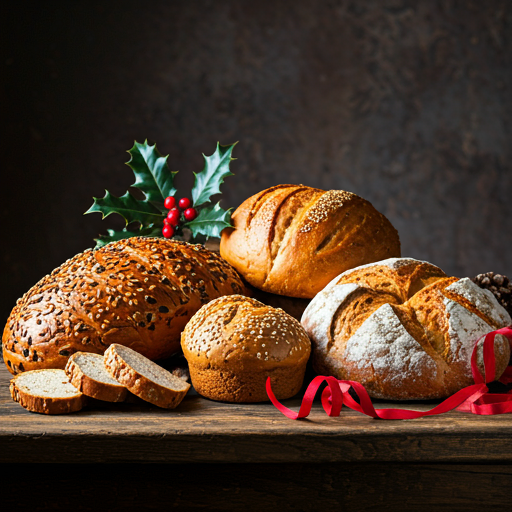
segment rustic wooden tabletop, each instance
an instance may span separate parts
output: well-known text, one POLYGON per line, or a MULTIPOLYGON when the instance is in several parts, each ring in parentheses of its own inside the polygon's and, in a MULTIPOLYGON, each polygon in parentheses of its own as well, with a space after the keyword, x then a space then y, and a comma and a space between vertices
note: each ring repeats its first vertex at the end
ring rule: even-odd
MULTIPOLYGON (((345 504, 352 510, 369 510, 378 505, 380 510, 424 510, 434 505, 441 510, 482 510, 492 503, 495 510, 507 510, 512 479, 512 415, 484 417, 454 411, 441 416, 405 421, 375 420, 345 408, 339 418, 329 418, 317 401, 308 419, 296 421, 286 418, 269 403, 253 404, 230 404, 213 402, 191 392, 176 410, 159 409, 134 397, 126 403, 112 404, 93 401, 82 411, 68 415, 50 416, 28 412, 10 398, 8 386, 11 376, 3 365, 0 369, 0 457, 2 463, 22 463, 23 468, 32 463, 52 463, 50 472, 40 471, 32 493, 45 493, 47 509, 60 510, 74 503, 76 488, 75 479, 83 474, 80 485, 82 495, 88 487, 92 495, 108 501, 114 488, 117 501, 110 503, 109 510, 128 509, 151 495, 151 504, 187 510, 206 507, 218 510, 235 510, 242 506, 249 509, 311 510, 345 504), (75 463, 71 472, 61 463, 75 463), (163 495, 154 489, 167 489, 163 495), (55 479, 60 483, 56 492, 55 479)), ((408 407, 423 410, 433 407, 434 403, 407 403, 408 407)), ((290 408, 299 409, 299 397, 283 402, 290 408)), ((378 408, 397 405, 380 401, 378 408)), ((17 495, 13 505, 24 499, 17 495)))
MULTIPOLYGON (((82 411, 66 415, 50 416, 28 412, 12 400, 9 393, 9 373, 3 365, 0 371, 0 460, 5 463, 21 457, 25 462, 141 462, 180 463, 184 460, 197 463, 226 462, 353 462, 358 461, 401 462, 424 461, 460 462, 469 460, 485 462, 512 461, 512 415, 478 416, 453 411, 445 415, 405 421, 374 420, 345 407, 339 418, 330 418, 324 412, 318 399, 308 419, 294 421, 285 417, 269 403, 249 404, 232 404, 209 401, 192 392, 175 410, 160 409, 134 397, 127 403, 115 404, 93 401, 82 411)), ((408 407, 423 411, 433 407, 435 403, 407 403, 408 407)), ((297 411, 301 401, 298 397, 283 402, 297 411)), ((377 407, 397 407, 396 403, 379 402, 377 407)))

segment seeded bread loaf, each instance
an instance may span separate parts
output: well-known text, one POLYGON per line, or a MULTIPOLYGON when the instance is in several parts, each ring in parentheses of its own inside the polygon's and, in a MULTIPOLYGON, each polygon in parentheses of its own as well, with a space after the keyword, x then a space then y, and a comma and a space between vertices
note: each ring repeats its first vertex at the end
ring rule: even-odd
POLYGON ((183 332, 181 344, 188 363, 193 386, 198 393, 210 399, 231 402, 259 402, 268 400, 265 385, 268 376, 272 381, 272 389, 279 399, 289 398, 300 390, 311 349, 311 343, 299 322, 282 310, 267 306, 254 299, 237 295, 215 299, 201 308, 192 318, 183 332))
MULTIPOLYGON (((447 277, 440 269, 426 262, 405 258, 393 258, 353 269, 338 276, 313 299, 304 312, 301 322, 313 343, 313 368, 320 374, 361 382, 372 397, 395 400, 432 399, 444 398, 473 383, 470 361, 475 343, 481 336, 511 323, 510 315, 500 306, 491 292, 481 289, 468 278, 447 277)), ((504 336, 498 335, 495 343, 496 373, 498 379, 508 364, 510 352, 509 342, 504 336)), ((483 375, 482 346, 477 362, 483 375)))
POLYGON ((64 368, 70 355, 78 351, 102 354, 109 345, 114 342, 131 347, 152 360, 165 358, 180 350, 180 335, 186 323, 199 308, 213 298, 224 295, 246 293, 245 287, 234 269, 216 254, 200 246, 166 239, 141 237, 117 241, 95 250, 88 250, 69 260, 40 281, 19 300, 11 313, 3 333, 3 358, 9 370, 14 374, 34 369, 51 368, 64 368))
POLYGON ((61 414, 79 411, 85 405, 85 396, 71 384, 64 370, 60 369, 47 369, 43 370, 36 370, 23 373, 16 376, 10 381, 10 392, 13 399, 29 411, 45 414, 61 414))
POLYGON ((300 185, 279 185, 263 191, 247 199, 232 215, 234 229, 223 229, 219 252, 252 286, 270 293, 300 298, 312 298, 334 278, 342 272, 360 265, 400 255, 400 245, 398 233, 385 216, 380 213, 366 200, 352 193, 339 190, 326 191, 300 185))
POLYGON ((106 370, 104 362, 104 356, 99 354, 82 352, 76 352, 69 358, 65 368, 65 371, 71 383, 86 396, 100 400, 110 402, 120 402, 124 401, 127 395, 127 389, 116 381, 106 370))
POLYGON ((106 351, 104 357, 104 364, 107 371, 113 378, 135 395, 144 400, 162 408, 175 409, 183 399, 191 386, 184 380, 172 374, 163 368, 130 348, 117 344, 112 344, 106 351))

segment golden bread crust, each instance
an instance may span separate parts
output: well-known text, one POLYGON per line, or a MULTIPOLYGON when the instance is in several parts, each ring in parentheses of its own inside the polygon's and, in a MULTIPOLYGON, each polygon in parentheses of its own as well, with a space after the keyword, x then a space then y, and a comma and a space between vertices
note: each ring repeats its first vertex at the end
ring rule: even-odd
POLYGON ((264 387, 267 376, 273 378, 272 385, 277 397, 284 398, 292 396, 300 389, 311 348, 310 340, 298 321, 280 309, 276 309, 265 305, 254 299, 237 295, 216 299, 203 307, 192 318, 183 331, 181 345, 189 366, 192 383, 199 393, 211 399, 234 402, 256 402, 269 400, 264 387))
POLYGON ((179 351, 180 334, 186 323, 201 306, 213 298, 229 294, 246 294, 245 287, 235 270, 216 254, 198 245, 158 238, 137 237, 114 242, 96 250, 88 250, 70 259, 36 284, 17 302, 6 324, 2 337, 4 361, 12 373, 44 368, 64 368, 70 355, 78 351, 102 354, 113 341, 131 347, 152 360, 166 358, 179 351))
POLYGON ((311 298, 341 272, 360 265, 400 255, 400 243, 397 231, 386 218, 367 201, 353 193, 337 190, 326 191, 300 185, 281 185, 265 190, 246 200, 233 214, 234 229, 223 230, 220 247, 221 256, 234 266, 249 283, 257 288, 271 293, 301 298, 311 298))

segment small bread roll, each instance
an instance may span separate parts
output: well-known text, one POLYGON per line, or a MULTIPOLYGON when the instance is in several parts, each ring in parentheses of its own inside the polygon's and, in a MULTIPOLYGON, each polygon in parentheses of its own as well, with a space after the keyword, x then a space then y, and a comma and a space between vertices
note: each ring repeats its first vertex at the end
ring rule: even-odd
POLYGON ((277 398, 284 399, 294 396, 301 388, 307 363, 311 349, 311 343, 300 323, 282 310, 267 306, 254 299, 238 295, 231 295, 214 300, 201 308, 188 323, 181 337, 181 346, 188 362, 192 384, 198 393, 210 399, 229 402, 255 402, 268 401, 265 385, 267 377, 271 377, 272 389, 277 398))
POLYGON ((104 356, 99 354, 83 352, 76 352, 69 358, 65 368, 65 371, 71 383, 85 395, 98 400, 110 402, 120 402, 124 401, 127 395, 127 389, 110 376, 105 368, 104 361, 104 356))
POLYGON ((398 233, 385 216, 380 213, 366 200, 350 192, 339 190, 326 191, 300 185, 279 185, 263 191, 247 199, 232 215, 234 229, 223 229, 219 253, 253 286, 266 292, 298 298, 312 298, 340 273, 360 265, 400 255, 400 243, 398 233))

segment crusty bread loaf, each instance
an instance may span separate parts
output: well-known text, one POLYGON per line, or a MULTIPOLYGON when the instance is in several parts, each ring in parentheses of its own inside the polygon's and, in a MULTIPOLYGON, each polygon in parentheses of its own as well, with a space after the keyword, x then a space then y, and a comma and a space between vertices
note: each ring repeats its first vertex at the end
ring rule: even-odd
POLYGON ((301 298, 312 298, 335 277, 346 270, 363 264, 401 255, 398 233, 388 220, 367 201, 353 193, 337 190, 325 191, 300 185, 279 185, 263 191, 247 199, 232 215, 235 229, 223 229, 219 253, 252 285, 269 293, 301 298))
POLYGON ((104 364, 104 356, 99 354, 82 352, 76 352, 69 358, 65 368, 65 371, 71 383, 85 395, 99 400, 111 402, 120 402, 124 401, 127 395, 127 389, 116 381, 107 371, 104 364))
MULTIPOLYGON (((448 277, 438 268, 428 263, 406 258, 393 258, 350 270, 337 277, 311 301, 300 321, 313 342, 313 367, 318 373, 361 382, 372 397, 396 400, 444 398, 473 383, 470 360, 475 343, 481 336, 511 323, 511 318, 491 293, 480 288, 467 278, 448 277)), ((501 375, 508 364, 510 352, 509 342, 504 336, 498 335, 495 342, 496 376, 501 375)), ((481 347, 478 361, 483 374, 481 347)))
POLYGON ((44 370, 36 370, 23 373, 16 376, 10 381, 10 392, 13 399, 29 411, 46 414, 61 414, 75 412, 81 409, 85 403, 85 396, 71 384, 64 370, 60 369, 46 369, 44 370))
POLYGON ((179 350, 180 334, 190 317, 206 302, 221 295, 246 293, 245 287, 234 269, 216 254, 200 246, 166 239, 139 237, 114 242, 96 250, 88 250, 69 260, 40 281, 19 300, 11 313, 3 334, 3 356, 9 370, 14 374, 34 369, 51 368, 64 368, 70 355, 78 351, 101 353, 113 342, 131 347, 152 360, 166 358, 179 350))
POLYGON ((273 390, 276 396, 282 399, 291 397, 300 390, 311 348, 310 341, 299 322, 282 310, 267 306, 254 299, 236 295, 213 300, 201 308, 192 318, 183 332, 181 344, 188 363, 193 386, 198 393, 210 399, 231 402, 259 402, 268 400, 265 385, 267 377, 271 377, 273 390))
POLYGON ((104 365, 109 374, 132 393, 142 399, 162 408, 175 409, 183 399, 191 386, 184 380, 172 374, 160 366, 130 348, 117 344, 112 344, 104 353, 104 365))

